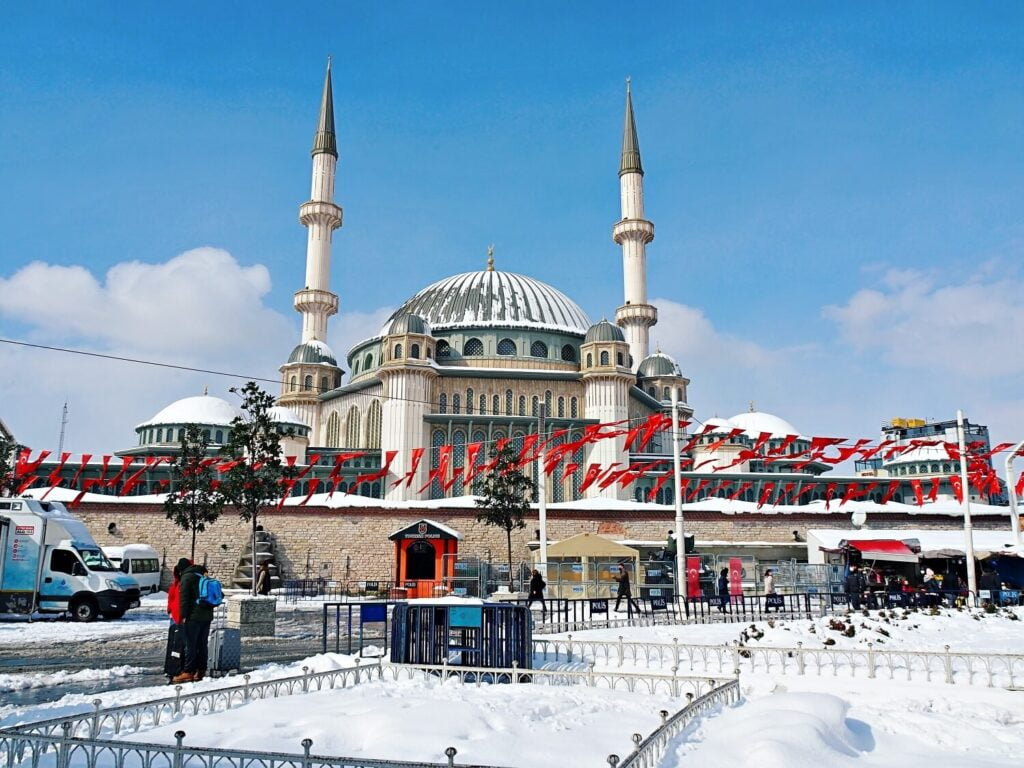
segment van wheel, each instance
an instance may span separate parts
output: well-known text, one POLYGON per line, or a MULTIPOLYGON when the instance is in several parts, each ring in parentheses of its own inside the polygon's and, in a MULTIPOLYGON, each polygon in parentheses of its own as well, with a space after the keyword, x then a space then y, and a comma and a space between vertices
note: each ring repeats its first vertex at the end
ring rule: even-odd
POLYGON ((91 598, 80 598, 72 602, 70 609, 72 619, 77 622, 91 622, 96 618, 98 611, 96 603, 91 598))
POLYGON ((116 620, 120 619, 125 615, 125 611, 110 611, 103 613, 103 617, 108 620, 116 620))

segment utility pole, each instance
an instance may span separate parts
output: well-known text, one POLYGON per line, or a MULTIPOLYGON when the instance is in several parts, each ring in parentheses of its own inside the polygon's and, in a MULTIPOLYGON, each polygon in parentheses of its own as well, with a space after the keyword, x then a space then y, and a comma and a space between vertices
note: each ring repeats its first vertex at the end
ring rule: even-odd
POLYGON ((57 455, 58 459, 62 455, 66 432, 66 428, 68 421, 68 404, 66 400, 62 409, 61 425, 57 455))
POLYGON ((538 424, 539 443, 541 447, 537 456, 537 474, 539 530, 539 558, 542 565, 543 575, 546 581, 547 575, 547 513, 546 490, 546 479, 544 463, 544 448, 546 440, 546 427, 547 405, 543 400, 539 405, 538 424))
POLYGON ((672 450, 674 482, 675 529, 676 541, 676 577, 678 584, 678 594, 683 598, 684 606, 687 596, 687 583, 685 565, 686 561, 684 524, 682 506, 680 472, 681 468, 678 400, 678 390, 674 385, 671 389, 672 436, 672 450))
POLYGON ((970 490, 968 482, 968 457, 965 446, 965 432, 964 419, 962 410, 957 410, 958 444, 960 458, 960 475, 962 489, 961 493, 964 518, 964 534, 965 534, 968 583, 969 592, 973 599, 977 600, 977 584, 974 554, 973 531, 970 506, 970 490))
POLYGON ((1024 455, 1024 440, 1015 446, 1008 454, 1005 460, 1005 475, 1010 506, 1011 522, 1016 547, 1022 547, 1022 535, 1016 489, 1016 479, 1013 475, 1012 464, 1015 457, 1019 455, 1024 455))

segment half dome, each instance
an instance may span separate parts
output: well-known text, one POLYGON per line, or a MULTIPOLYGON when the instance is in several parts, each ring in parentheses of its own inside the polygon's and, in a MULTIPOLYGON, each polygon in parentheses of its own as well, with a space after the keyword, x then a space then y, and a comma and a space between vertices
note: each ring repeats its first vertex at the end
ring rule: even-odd
POLYGON ((285 406, 278 405, 269 409, 268 414, 269 418, 274 422, 288 426, 299 426, 309 428, 310 425, 292 409, 285 406))
POLYGON ((385 324, 381 331, 382 336, 394 334, 412 334, 431 335, 431 328, 428 322, 420 315, 408 313, 404 313, 395 315, 385 324))
POLYGON ((602 319, 600 322, 593 325, 586 331, 584 343, 599 342, 625 342, 623 331, 618 326, 611 323, 606 319, 602 319))
POLYGON ((643 378, 662 377, 681 377, 682 375, 678 365, 672 357, 659 351, 645 358, 640 364, 637 371, 639 377, 643 378))
POLYGON ((171 424, 175 425, 196 424, 214 426, 229 426, 238 413, 232 405, 222 398, 206 395, 180 399, 165 407, 150 419, 138 425, 136 429, 144 427, 171 424))
POLYGON ((443 279, 425 288, 404 303, 390 317, 388 323, 404 314, 420 315, 434 330, 480 327, 525 328, 559 331, 583 335, 591 323, 582 309, 564 294, 550 285, 526 276, 508 272, 484 270, 464 273, 443 279))

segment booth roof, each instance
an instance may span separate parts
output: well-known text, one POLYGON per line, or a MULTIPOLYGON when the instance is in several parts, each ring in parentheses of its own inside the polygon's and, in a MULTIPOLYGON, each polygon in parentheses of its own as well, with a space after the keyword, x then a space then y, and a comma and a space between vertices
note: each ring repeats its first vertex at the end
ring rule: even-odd
MULTIPOLYGON (((963 530, 881 529, 842 530, 838 529, 812 529, 807 532, 808 547, 821 546, 831 550, 837 548, 841 541, 874 541, 885 539, 905 542, 914 539, 920 543, 922 558, 945 556, 962 556, 966 547, 963 530)), ((1009 531, 991 531, 975 530, 973 535, 976 558, 981 558, 997 554, 1024 557, 1024 548, 1014 546, 1013 537, 1009 531)))
POLYGON ((602 556, 635 558, 639 555, 637 550, 617 543, 601 536, 587 533, 581 533, 547 547, 547 557, 598 557, 602 556))
POLYGON ((463 540, 462 534, 448 526, 431 519, 423 518, 412 523, 404 525, 389 534, 389 538, 393 537, 400 533, 413 528, 421 523, 425 523, 434 527, 458 540, 463 540))

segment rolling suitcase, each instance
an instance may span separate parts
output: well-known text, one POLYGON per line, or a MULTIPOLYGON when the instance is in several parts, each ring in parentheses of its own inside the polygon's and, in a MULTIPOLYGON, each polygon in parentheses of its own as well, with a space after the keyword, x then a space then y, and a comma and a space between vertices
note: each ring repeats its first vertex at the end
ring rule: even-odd
POLYGON ((164 668, 165 675, 172 678, 181 673, 185 658, 185 634, 183 625, 170 624, 168 634, 164 668))
POLYGON ((208 658, 208 670, 211 675, 223 675, 230 671, 240 670, 241 664, 241 645, 240 630, 236 628, 219 628, 213 630, 210 636, 208 658))

